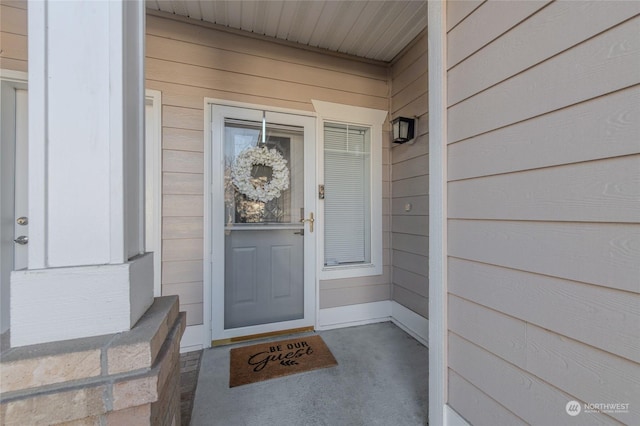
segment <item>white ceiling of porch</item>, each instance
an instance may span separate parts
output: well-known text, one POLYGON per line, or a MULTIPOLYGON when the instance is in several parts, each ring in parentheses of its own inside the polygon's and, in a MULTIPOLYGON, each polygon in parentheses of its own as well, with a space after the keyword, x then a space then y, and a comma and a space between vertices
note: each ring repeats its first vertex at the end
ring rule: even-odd
POLYGON ((381 61, 389 62, 427 26, 427 2, 422 0, 388 0, 382 1, 352 0, 347 1, 325 0, 280 1, 262 0, 146 0, 147 8, 175 14, 220 25, 305 45, 381 61))

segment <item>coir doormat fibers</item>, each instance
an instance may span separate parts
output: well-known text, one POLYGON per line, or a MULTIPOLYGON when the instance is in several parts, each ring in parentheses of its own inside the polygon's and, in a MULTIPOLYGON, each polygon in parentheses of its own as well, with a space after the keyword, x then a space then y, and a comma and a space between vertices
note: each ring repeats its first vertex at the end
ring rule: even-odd
POLYGON ((337 365, 336 360, 320 336, 316 335, 274 342, 259 344, 231 349, 230 354, 230 388, 242 385, 317 369, 325 368, 337 365))

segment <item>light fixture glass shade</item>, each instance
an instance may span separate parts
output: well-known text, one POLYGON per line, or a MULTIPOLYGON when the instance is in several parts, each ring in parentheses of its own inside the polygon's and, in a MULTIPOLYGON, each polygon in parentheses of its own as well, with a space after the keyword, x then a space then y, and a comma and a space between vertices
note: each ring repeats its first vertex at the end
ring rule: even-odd
POLYGON ((405 121, 400 121, 400 137, 403 138, 407 138, 408 134, 409 127, 409 123, 405 121))
POLYGON ((395 118, 392 122, 393 143, 404 143, 414 138, 414 134, 415 120, 412 118, 400 117, 395 118))

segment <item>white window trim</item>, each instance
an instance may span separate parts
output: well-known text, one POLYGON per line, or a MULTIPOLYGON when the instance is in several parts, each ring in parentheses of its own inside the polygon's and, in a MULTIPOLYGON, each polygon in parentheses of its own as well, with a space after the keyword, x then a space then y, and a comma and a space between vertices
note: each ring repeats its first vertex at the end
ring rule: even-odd
MULTIPOLYGON (((317 180, 321 185, 324 181, 324 122, 330 122, 366 126, 371 128, 371 257, 371 262, 366 264, 332 266, 328 267, 324 265, 324 239, 319 237, 317 250, 318 256, 318 279, 323 280, 379 275, 383 274, 383 243, 382 220, 382 127, 387 115, 387 111, 334 103, 316 100, 311 100, 318 117, 317 128, 317 180)), ((317 214, 317 231, 322 237, 324 234, 324 206, 320 199, 317 214)))

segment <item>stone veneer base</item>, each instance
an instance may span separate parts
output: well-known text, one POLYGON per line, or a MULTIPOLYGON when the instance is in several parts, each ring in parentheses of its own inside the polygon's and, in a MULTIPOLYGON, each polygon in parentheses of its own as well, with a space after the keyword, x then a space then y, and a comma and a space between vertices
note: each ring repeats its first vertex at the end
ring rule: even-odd
POLYGON ((129 332, 12 348, 3 351, 0 360, 0 425, 48 425, 61 423, 79 425, 180 425, 180 366, 179 362, 180 340, 186 325, 186 314, 178 311, 178 296, 159 297, 129 332))

